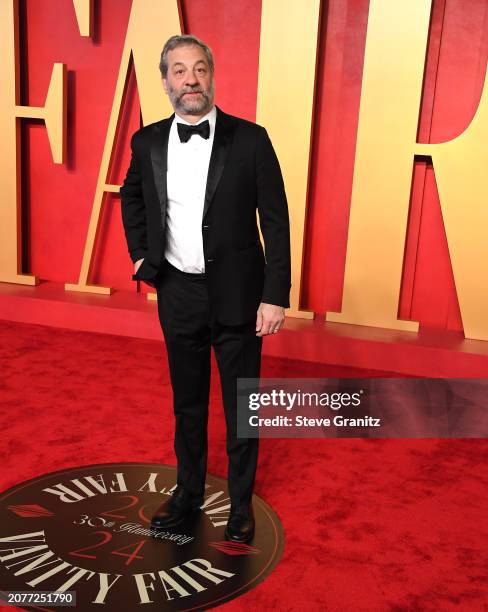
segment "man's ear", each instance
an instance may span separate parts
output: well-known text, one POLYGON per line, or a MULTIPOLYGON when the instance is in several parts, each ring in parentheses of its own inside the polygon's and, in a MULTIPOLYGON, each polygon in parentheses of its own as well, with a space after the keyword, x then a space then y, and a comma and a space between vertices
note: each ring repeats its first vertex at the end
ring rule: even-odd
POLYGON ((168 93, 167 82, 167 80, 163 77, 162 76, 162 81, 164 90, 166 94, 168 93))

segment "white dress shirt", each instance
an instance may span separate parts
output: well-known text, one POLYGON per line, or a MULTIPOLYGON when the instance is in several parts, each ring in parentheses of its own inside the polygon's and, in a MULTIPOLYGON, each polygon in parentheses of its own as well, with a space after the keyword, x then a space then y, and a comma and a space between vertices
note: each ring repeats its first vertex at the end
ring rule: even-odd
POLYGON ((209 113, 200 119, 196 124, 192 124, 175 114, 169 133, 167 161, 167 205, 165 257, 172 265, 185 272, 200 273, 205 272, 202 231, 202 223, 207 177, 215 130, 216 110, 215 105, 209 113), (207 140, 195 133, 186 144, 181 142, 177 130, 177 123, 184 123, 190 125, 196 125, 206 120, 209 121, 210 135, 207 140))

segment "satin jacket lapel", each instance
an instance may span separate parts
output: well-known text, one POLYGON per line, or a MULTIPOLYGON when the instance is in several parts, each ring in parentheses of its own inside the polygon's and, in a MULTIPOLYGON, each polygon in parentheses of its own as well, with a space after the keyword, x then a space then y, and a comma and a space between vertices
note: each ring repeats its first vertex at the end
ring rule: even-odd
POLYGON ((162 226, 165 227, 166 217, 167 193, 167 157, 169 133, 174 114, 167 119, 157 123, 154 126, 151 145, 151 159, 154 177, 155 185, 160 205, 162 226))
POLYGON ((217 113, 214 140, 209 165, 206 188, 203 216, 204 218, 208 210, 223 172, 226 160, 229 152, 232 139, 232 123, 229 117, 217 107, 217 113))

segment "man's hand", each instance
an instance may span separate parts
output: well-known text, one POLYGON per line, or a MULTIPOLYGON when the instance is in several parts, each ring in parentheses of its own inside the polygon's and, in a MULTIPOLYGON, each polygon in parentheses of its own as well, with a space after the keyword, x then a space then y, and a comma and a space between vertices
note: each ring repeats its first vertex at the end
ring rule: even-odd
POLYGON ((283 325, 285 316, 283 307, 265 303, 261 303, 257 311, 256 328, 256 336, 262 336, 278 332, 283 325))
POLYGON ((134 263, 134 274, 136 274, 140 266, 141 266, 144 259, 145 258, 142 258, 138 260, 134 263))

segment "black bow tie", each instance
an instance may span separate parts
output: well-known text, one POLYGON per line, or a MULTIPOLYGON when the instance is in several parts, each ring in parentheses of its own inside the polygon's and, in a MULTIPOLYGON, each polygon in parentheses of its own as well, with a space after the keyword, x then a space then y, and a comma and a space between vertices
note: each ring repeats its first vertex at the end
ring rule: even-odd
POLYGON ((203 139, 209 139, 210 133, 210 128, 209 121, 207 120, 197 125, 190 125, 179 123, 177 123, 177 128, 179 136, 181 142, 184 143, 189 141, 192 135, 196 134, 200 135, 203 139))

